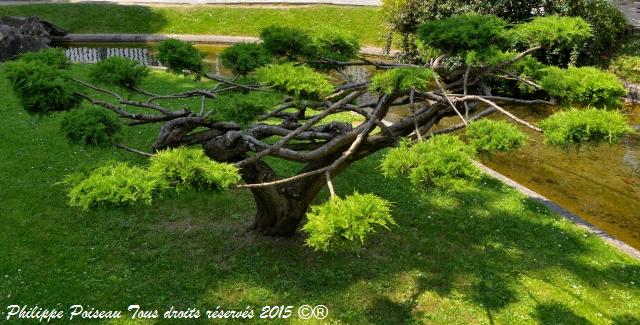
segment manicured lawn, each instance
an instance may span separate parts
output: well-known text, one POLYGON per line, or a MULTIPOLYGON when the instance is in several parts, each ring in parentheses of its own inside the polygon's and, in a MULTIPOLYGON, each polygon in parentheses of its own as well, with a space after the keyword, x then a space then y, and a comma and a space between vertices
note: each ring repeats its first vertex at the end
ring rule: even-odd
POLYGON ((331 28, 350 32, 359 36, 363 44, 381 46, 384 42, 382 13, 377 8, 367 7, 321 6, 268 8, 244 7, 156 7, 80 4, 52 4, 40 5, 0 6, 0 16, 11 15, 23 16, 36 15, 53 22, 73 33, 158 33, 240 35, 257 36, 262 29, 271 25, 306 26, 315 30, 331 28))
MULTIPOLYGON (((404 183, 385 179, 375 171, 382 155, 378 154, 356 164, 337 178, 335 185, 340 196, 356 191, 375 193, 395 203, 394 215, 399 227, 373 235, 365 244, 328 253, 317 253, 304 246, 302 235, 292 239, 265 238, 243 231, 251 223, 254 206, 248 190, 221 194, 193 193, 167 193, 153 205, 86 212, 66 206, 64 188, 55 184, 67 173, 91 168, 114 158, 144 164, 143 160, 123 151, 69 146, 57 128, 63 113, 45 117, 29 116, 21 109, 6 80, 0 77, 0 115, 4 118, 0 131, 0 253, 0 309, 12 303, 64 309, 75 303, 90 308, 126 311, 129 304, 138 304, 147 309, 221 308, 244 310, 246 306, 284 305, 323 304, 329 308, 329 321, 339 324, 476 323, 516 324, 529 323, 557 324, 606 323, 625 324, 640 323, 640 263, 630 258, 494 180, 486 178, 454 193, 414 193, 404 183)), ((155 71, 142 87, 159 92, 194 86, 192 81, 155 71)), ((153 126, 126 130, 126 143, 142 149, 149 145, 156 130, 153 126)), ((86 78, 87 66, 75 65, 72 71, 81 78, 86 78)), ((148 323, 169 324, 173 321, 160 319, 148 323)), ((275 162, 281 170, 292 167, 282 162, 275 162)), ((286 323, 304 323, 295 316, 286 323)))

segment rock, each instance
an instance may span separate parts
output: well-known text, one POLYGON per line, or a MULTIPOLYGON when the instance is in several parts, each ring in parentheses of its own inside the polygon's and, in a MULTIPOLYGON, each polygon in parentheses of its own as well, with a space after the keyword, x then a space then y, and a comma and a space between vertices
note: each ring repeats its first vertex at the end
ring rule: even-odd
POLYGON ((37 17, 19 17, 5 16, 0 19, 0 62, 8 60, 16 57, 20 54, 25 52, 36 51, 49 47, 51 40, 51 36, 62 36, 67 35, 65 31, 49 22, 41 20, 37 17))

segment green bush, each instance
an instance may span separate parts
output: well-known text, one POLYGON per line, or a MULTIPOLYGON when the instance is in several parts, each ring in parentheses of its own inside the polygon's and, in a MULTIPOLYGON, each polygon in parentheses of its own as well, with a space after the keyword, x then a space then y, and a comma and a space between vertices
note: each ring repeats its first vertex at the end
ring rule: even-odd
POLYGON ((131 89, 135 87, 140 83, 141 79, 145 78, 149 73, 149 69, 141 65, 136 61, 122 57, 111 57, 94 64, 91 68, 89 75, 92 80, 96 82, 108 85, 118 86, 124 88, 131 89))
POLYGON ((271 57, 261 45, 252 43, 239 43, 224 49, 220 54, 219 58, 224 66, 231 69, 236 74, 241 75, 245 75, 252 72, 256 69, 271 63, 271 57))
POLYGON ((73 143, 91 145, 103 146, 112 144, 118 138, 118 134, 122 127, 122 122, 112 113, 103 108, 93 107, 84 109, 74 110, 68 113, 63 118, 61 122, 61 129, 66 138, 73 143))
POLYGON ((326 251, 344 241, 358 241, 363 242, 366 236, 374 231, 377 226, 389 229, 389 226, 396 224, 391 214, 391 203, 373 194, 360 194, 356 193, 345 198, 333 197, 322 205, 312 206, 306 216, 308 221, 301 229, 309 235, 305 243, 316 250, 326 251))
POLYGON ((502 121, 498 121, 486 119, 481 120, 470 123, 466 129, 465 134, 471 146, 479 153, 490 154, 496 152, 510 152, 520 149, 524 144, 527 137, 521 130, 512 124, 502 121))
POLYGON ((627 81, 635 83, 640 83, 640 56, 621 55, 613 59, 610 64, 609 70, 614 73, 619 77, 627 81))
POLYGON ((434 73, 432 69, 424 68, 400 67, 402 68, 394 68, 378 74, 373 77, 369 89, 373 91, 382 92, 389 94, 408 91, 412 89, 418 91, 425 91, 433 87, 434 79, 434 73))
POLYGON ((582 110, 574 109, 557 112, 540 122, 540 127, 544 130, 545 143, 566 148, 572 146, 578 147, 583 144, 594 144, 607 143, 612 144, 619 143, 622 137, 633 130, 627 123, 623 114, 618 111, 614 111, 600 110, 591 108, 582 110))
POLYGON ((612 108, 622 106, 622 101, 621 97, 626 95, 626 91, 623 85, 613 73, 606 72, 594 67, 570 67, 567 69, 562 69, 555 67, 550 67, 545 70, 546 74, 540 81, 540 85, 553 97, 557 99, 564 105, 573 105, 577 104, 587 106, 592 106, 598 108, 612 108))
POLYGON ((4 64, 5 68, 5 76, 11 81, 13 89, 25 110, 30 113, 46 114, 50 112, 70 110, 77 107, 81 103, 81 98, 75 95, 77 88, 73 82, 71 82, 63 71, 47 65, 39 60, 34 60, 30 62, 20 60, 12 62, 8 62, 4 64))
POLYGON ((239 93, 221 96, 215 101, 215 112, 213 116, 216 120, 225 121, 232 121, 240 124, 244 126, 256 120, 259 116, 264 114, 283 100, 282 96, 278 94, 267 92, 252 92, 245 94, 239 93))
POLYGON ((559 47, 571 49, 577 45, 581 45, 592 36, 590 25, 583 19, 579 17, 564 17, 552 15, 551 16, 537 17, 529 22, 519 24, 510 30, 511 36, 515 40, 523 44, 528 47, 535 45, 543 46, 548 48, 559 47))
POLYGON ((338 31, 324 31, 317 34, 313 39, 313 55, 323 58, 340 61, 348 61, 357 57, 360 49, 360 44, 358 38, 352 35, 338 31))
POLYGON ((28 52, 20 55, 20 61, 26 62, 30 62, 37 61, 42 63, 53 68, 64 69, 68 68, 71 65, 66 55, 64 50, 60 48, 48 48, 35 52, 28 52))
POLYGON ((472 164, 473 149, 466 145, 457 136, 449 135, 439 135, 412 145, 408 142, 402 142, 399 147, 390 150, 382 161, 381 168, 385 176, 396 177, 406 176, 415 188, 427 186, 432 186, 445 189, 456 189, 466 181, 470 179, 476 179, 479 175, 479 170, 472 164))
POLYGON ((111 163, 96 169, 87 176, 73 174, 65 179, 62 183, 71 187, 68 193, 69 205, 75 207, 80 207, 86 210, 93 207, 129 205, 140 203, 150 204, 154 194, 162 188, 161 183, 157 178, 150 177, 144 168, 133 166, 123 162, 111 163))
POLYGON ((296 65, 292 63, 284 63, 282 64, 274 64, 263 67, 256 70, 256 76, 261 83, 274 87, 278 90, 300 98, 320 99, 332 93, 334 87, 329 81, 328 77, 315 71, 310 67, 303 65, 296 65))
POLYGON ((506 28, 506 22, 499 18, 489 15, 481 15, 473 13, 458 15, 447 18, 424 22, 419 29, 419 35, 421 40, 424 44, 449 53, 462 53, 471 50, 480 50, 485 49, 490 46, 495 46, 501 48, 508 44, 508 36, 506 28))
POLYGON ((203 59, 205 55, 197 50, 191 43, 174 39, 170 39, 161 42, 158 46, 158 60, 171 72, 179 74, 185 74, 192 73, 198 75, 204 74, 204 68, 203 59))
POLYGON ((262 39, 264 48, 270 53, 275 56, 296 58, 305 57, 309 54, 312 49, 312 39, 310 35, 301 29, 291 27, 275 26, 271 26, 262 30, 259 37, 262 39))
POLYGON ((239 181, 240 177, 238 168, 231 164, 225 163, 220 163, 212 160, 200 149, 182 148, 169 149, 158 152, 152 157, 148 172, 149 177, 157 179, 167 185, 175 186, 178 190, 185 188, 192 188, 200 190, 208 190, 219 191, 226 190, 232 185, 239 181))

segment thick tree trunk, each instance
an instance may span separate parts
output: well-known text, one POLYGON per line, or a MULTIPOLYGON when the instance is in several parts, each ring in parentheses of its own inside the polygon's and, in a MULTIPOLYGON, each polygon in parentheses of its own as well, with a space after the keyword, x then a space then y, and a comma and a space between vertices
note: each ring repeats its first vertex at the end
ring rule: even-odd
MULTIPOLYGON (((252 229, 269 236, 293 236, 304 217, 311 203, 321 189, 324 185, 324 178, 320 176, 315 176, 280 185, 256 188, 251 188, 256 204, 257 211, 252 229)), ((272 169, 263 162, 257 162, 251 166, 244 168, 242 173, 244 180, 248 183, 257 183, 273 181, 277 179, 272 169)))

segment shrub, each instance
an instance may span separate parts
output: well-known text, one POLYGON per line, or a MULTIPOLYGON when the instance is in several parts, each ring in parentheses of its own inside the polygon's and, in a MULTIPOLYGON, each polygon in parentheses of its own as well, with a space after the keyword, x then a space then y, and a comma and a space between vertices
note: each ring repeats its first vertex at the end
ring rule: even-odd
POLYGON ((416 189, 425 186, 434 186, 438 188, 449 188, 454 189, 460 186, 464 181, 479 177, 479 171, 473 164, 471 160, 474 151, 463 143, 457 136, 449 135, 437 135, 425 141, 421 141, 411 146, 409 142, 402 142, 399 147, 390 150, 382 161, 381 167, 385 176, 396 177, 405 176, 416 189))
POLYGON ((122 57, 111 57, 94 64, 91 68, 89 75, 92 80, 96 82, 108 85, 112 85, 130 89, 136 87, 140 82, 142 78, 146 77, 149 73, 149 69, 141 65, 136 61, 122 57))
POLYGON ((62 183, 71 187, 68 193, 69 202, 69 206, 80 207, 86 210, 93 207, 126 205, 130 205, 141 202, 146 204, 150 204, 155 193, 162 188, 158 179, 149 176, 146 170, 140 167, 134 166, 121 162, 111 163, 96 169, 87 176, 79 175, 73 175, 65 179, 62 183))
POLYGON ((420 38, 424 44, 444 51, 450 53, 460 53, 472 50, 481 50, 491 46, 496 46, 501 48, 507 45, 508 35, 506 31, 506 22, 499 18, 489 15, 481 15, 473 13, 469 13, 438 20, 428 21, 422 24, 419 30, 420 38))
POLYGON ((70 110, 77 107, 80 104, 81 98, 75 95, 77 88, 68 78, 63 71, 47 65, 39 60, 28 62, 17 60, 19 61, 5 63, 5 75, 11 81, 13 89, 25 110, 30 113, 34 113, 45 114, 50 112, 70 110))
POLYGON ((281 64, 270 65, 260 68, 256 71, 256 75, 259 81, 267 85, 272 86, 279 90, 300 98, 305 98, 320 99, 330 94, 334 88, 326 76, 313 70, 312 68, 304 65, 296 65, 292 63, 285 63, 281 64))
POLYGON ((355 36, 339 31, 324 31, 315 36, 313 40, 313 54, 318 57, 340 61, 348 61, 357 57, 360 49, 360 45, 358 40, 355 36))
POLYGON ((466 129, 466 136, 469 140, 469 144, 474 148, 476 152, 487 154, 495 152, 510 152, 519 149, 523 146, 527 136, 517 127, 507 122, 485 119, 470 123, 466 129))
POLYGON ((532 21, 516 25, 510 32, 513 38, 517 41, 530 48, 532 44, 543 46, 548 48, 555 47, 566 48, 571 49, 578 45, 582 45, 586 40, 592 36, 590 25, 583 19, 579 17, 564 17, 553 15, 550 16, 536 17, 532 21))
POLYGON ((356 193, 345 198, 333 197, 322 205, 312 206, 306 216, 308 221, 301 229, 309 235, 305 243, 316 250, 327 251, 344 240, 353 241, 358 240, 363 242, 366 235, 374 231, 376 226, 387 228, 396 224, 391 214, 391 203, 373 194, 360 194, 356 193))
POLYGON ((169 71, 174 73, 183 74, 194 73, 192 74, 200 75, 204 73, 204 65, 202 60, 205 55, 197 50, 191 43, 182 41, 175 39, 170 39, 160 42, 158 49, 158 59, 162 64, 166 66, 169 71))
POLYGON ((232 164, 216 162, 207 157, 201 149, 180 148, 163 150, 155 154, 151 159, 151 163, 148 169, 149 177, 156 179, 166 184, 166 186, 173 185, 179 190, 185 188, 194 188, 200 190, 211 190, 218 191, 225 190, 240 180, 239 169, 232 164))
POLYGON ((627 81, 635 83, 640 83, 640 56, 621 55, 613 59, 610 64, 609 70, 614 73, 619 77, 627 81))
POLYGON ((281 103, 283 98, 277 94, 266 92, 251 92, 247 94, 238 93, 219 97, 216 101, 215 112, 213 116, 216 120, 225 121, 231 121, 236 122, 244 126, 256 120, 261 115, 265 113, 279 103, 281 103))
POLYGON ((378 74, 373 77, 369 89, 374 91, 383 92, 389 94, 407 91, 411 89, 418 91, 425 91, 433 86, 434 78, 434 74, 433 70, 426 68, 421 68, 404 67, 400 68, 394 68, 378 74))
POLYGON ((76 110, 70 112, 62 118, 61 129, 66 138, 73 143, 91 145, 103 146, 111 144, 118 138, 118 132, 121 130, 122 124, 118 118, 112 113, 103 108, 93 107, 84 109, 76 110))
POLYGON ((48 48, 35 52, 28 52, 20 55, 20 61, 27 62, 32 62, 37 61, 42 63, 53 68, 64 69, 68 68, 71 65, 63 49, 57 48, 48 48))
POLYGON ((231 69, 235 73, 233 74, 245 75, 257 69, 270 63, 271 59, 269 55, 261 45, 250 43, 239 43, 241 44, 236 44, 223 50, 220 54, 220 59, 223 65, 231 69))
POLYGON ((308 55, 312 44, 312 38, 308 33, 298 28, 277 26, 271 26, 262 30, 260 37, 262 39, 264 48, 273 55, 286 57, 289 56, 295 58, 304 57, 308 55))
POLYGON ((625 95, 626 91, 624 87, 614 74, 606 72, 594 67, 570 67, 567 69, 562 69, 555 67, 550 67, 545 70, 546 74, 540 81, 540 85, 552 96, 560 101, 563 105, 571 105, 578 104, 588 106, 593 106, 599 108, 611 108, 621 106, 622 102, 621 97, 625 95))
POLYGON ((578 147, 583 144, 594 144, 607 143, 612 144, 619 143, 622 137, 633 130, 627 123, 624 116, 618 111, 614 111, 600 110, 591 108, 582 110, 574 109, 566 111, 557 112, 540 122, 540 127, 544 130, 545 143, 566 148, 572 146, 578 147))

